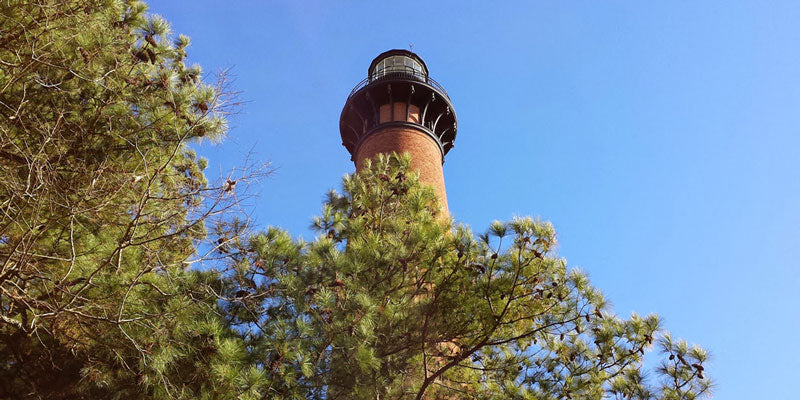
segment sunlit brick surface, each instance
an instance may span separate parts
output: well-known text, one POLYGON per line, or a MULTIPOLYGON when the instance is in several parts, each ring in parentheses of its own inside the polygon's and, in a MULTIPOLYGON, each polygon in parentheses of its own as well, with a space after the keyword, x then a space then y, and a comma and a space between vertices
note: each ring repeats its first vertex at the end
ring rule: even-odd
POLYGON ((442 166, 442 156, 437 143, 426 134, 412 127, 402 126, 390 126, 370 135, 359 148, 355 158, 357 171, 362 168, 364 160, 373 158, 378 154, 396 152, 400 154, 407 152, 412 156, 411 168, 419 173, 421 182, 433 187, 440 200, 441 209, 444 215, 448 215, 448 210, 442 166))

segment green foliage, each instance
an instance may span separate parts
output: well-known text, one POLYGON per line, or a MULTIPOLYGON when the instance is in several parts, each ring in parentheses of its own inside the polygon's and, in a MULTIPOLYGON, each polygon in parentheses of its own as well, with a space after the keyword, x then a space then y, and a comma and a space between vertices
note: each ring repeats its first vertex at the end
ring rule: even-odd
POLYGON ((209 187, 202 171, 207 164, 186 146, 192 141, 221 138, 225 131, 225 93, 201 81, 201 68, 183 64, 189 40, 183 35, 173 42, 167 24, 161 17, 145 15, 146 5, 137 1, 71 1, 13 1, 0 4, 0 307, 0 397, 65 398, 90 397, 189 397, 214 383, 205 365, 222 365, 241 354, 229 349, 224 323, 215 316, 216 303, 208 288, 219 284, 216 274, 186 271, 199 243, 206 235, 205 220, 232 205, 231 187, 209 187), (205 322, 219 328, 203 329, 205 322))
POLYGON ((477 238, 464 226, 453 227, 439 214, 433 190, 420 185, 416 174, 408 172, 409 158, 380 156, 360 174, 344 178, 344 194, 330 193, 321 216, 313 221, 320 235, 311 243, 293 241, 287 233, 274 228, 254 236, 230 257, 234 262, 227 276, 235 282, 230 288, 225 308, 254 358, 269 361, 265 366, 273 398, 515 398, 546 399, 582 398, 693 399, 709 394, 710 382, 702 373, 706 355, 699 349, 691 350, 662 333, 662 353, 673 356, 657 371, 664 381, 658 388, 643 379, 642 358, 660 332, 658 316, 619 318, 612 313, 601 293, 590 285, 585 273, 567 268, 566 262, 555 255, 556 241, 552 224, 525 218, 492 223, 488 231, 477 238))

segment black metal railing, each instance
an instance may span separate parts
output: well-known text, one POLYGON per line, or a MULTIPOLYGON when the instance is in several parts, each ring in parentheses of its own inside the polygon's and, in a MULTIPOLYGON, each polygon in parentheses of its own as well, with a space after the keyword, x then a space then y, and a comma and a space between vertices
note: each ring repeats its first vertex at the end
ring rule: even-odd
POLYGON ((426 74, 418 70, 407 67, 403 70, 398 70, 393 67, 386 70, 390 69, 391 71, 384 72, 385 70, 375 73, 358 83, 352 90, 348 96, 349 98, 358 91, 372 83, 388 80, 413 80, 425 83, 433 87, 442 93, 449 99, 449 96, 443 87, 437 82, 426 74))

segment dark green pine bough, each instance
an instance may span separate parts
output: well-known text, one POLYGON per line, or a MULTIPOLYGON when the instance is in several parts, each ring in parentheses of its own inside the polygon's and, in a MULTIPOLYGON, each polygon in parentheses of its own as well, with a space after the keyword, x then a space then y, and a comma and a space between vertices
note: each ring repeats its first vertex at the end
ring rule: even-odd
POLYGON ((188 37, 173 39, 163 18, 145 15, 146 5, 137 1, 11 1, 0 4, 0 319, 0 398, 333 399, 692 399, 708 397, 712 385, 704 370, 709 355, 661 330, 657 316, 620 318, 613 314, 600 292, 555 254, 555 234, 551 224, 526 218, 494 223, 483 236, 440 216, 433 190, 420 184, 406 156, 379 156, 363 173, 345 178, 342 194, 331 192, 313 226, 320 236, 307 243, 275 228, 253 234, 234 211, 246 176, 228 177, 209 184, 203 173, 206 163, 189 148, 194 141, 221 138, 230 104, 223 81, 213 87, 202 82, 200 67, 184 65, 188 37), (658 347, 664 361, 646 380, 642 364, 647 349, 658 347))
MULTIPOLYGON (((146 6, 138 1, 9 1, 0 2, 0 398, 191 398, 202 394, 231 393, 225 381, 227 348, 237 339, 217 312, 216 298, 210 290, 221 284, 218 274, 193 268, 199 243, 208 235, 205 223, 234 205, 233 181, 211 186, 201 172, 207 164, 188 147, 191 141, 218 139, 225 132, 226 93, 201 81, 201 68, 184 64, 189 38, 169 36, 168 24, 161 18, 145 16, 146 6)), ((237 371, 238 379, 247 379, 247 371, 237 371)))

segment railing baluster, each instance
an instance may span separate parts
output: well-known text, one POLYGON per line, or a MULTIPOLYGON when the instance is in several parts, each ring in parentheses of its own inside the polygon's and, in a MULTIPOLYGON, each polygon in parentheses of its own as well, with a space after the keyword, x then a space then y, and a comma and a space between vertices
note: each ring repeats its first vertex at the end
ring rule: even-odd
POLYGON ((347 98, 354 96, 353 95, 357 92, 372 83, 382 81, 397 79, 408 79, 410 78, 421 81, 435 88, 449 99, 449 96, 443 87, 438 82, 426 75, 411 68, 411 72, 402 71, 398 72, 392 72, 386 73, 380 76, 369 76, 360 82, 353 88, 347 98))

